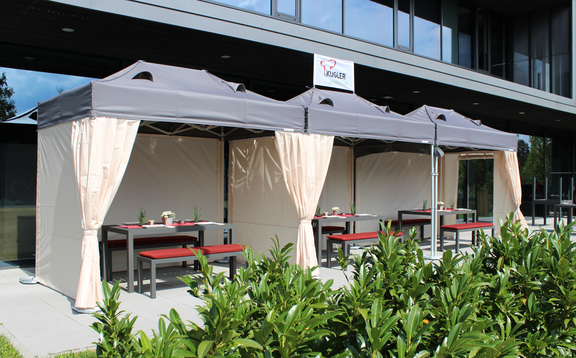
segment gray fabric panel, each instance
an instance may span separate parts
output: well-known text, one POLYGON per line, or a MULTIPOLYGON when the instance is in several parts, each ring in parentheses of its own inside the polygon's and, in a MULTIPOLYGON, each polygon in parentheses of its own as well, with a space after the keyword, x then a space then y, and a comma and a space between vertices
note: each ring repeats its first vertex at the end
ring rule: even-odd
POLYGON ((354 94, 313 88, 298 96, 288 101, 288 103, 298 104, 309 107, 309 113, 308 126, 310 133, 360 138, 364 138, 417 143, 432 143, 434 138, 434 131, 433 124, 410 119, 394 112, 386 112, 386 108, 378 106, 354 94), (326 103, 328 98, 333 105, 321 104, 322 100, 326 103))
POLYGON ((65 91, 60 94, 45 101, 39 103, 38 108, 38 128, 41 129, 62 123, 77 120, 91 116, 91 94, 92 82, 83 85, 70 90, 65 91))
POLYGON ((452 110, 435 107, 423 106, 406 115, 406 116, 422 122, 432 122, 431 117, 438 126, 438 136, 437 140, 439 145, 450 147, 458 147, 485 150, 517 151, 517 135, 513 133, 503 132, 481 124, 452 110), (440 114, 445 116, 446 120, 437 119, 440 114))

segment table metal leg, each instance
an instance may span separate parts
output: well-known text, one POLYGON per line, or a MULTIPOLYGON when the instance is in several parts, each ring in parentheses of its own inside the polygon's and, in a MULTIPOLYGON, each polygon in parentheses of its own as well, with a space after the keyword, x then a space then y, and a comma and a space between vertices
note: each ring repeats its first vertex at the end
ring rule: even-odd
POLYGON ((127 239, 127 269, 128 267, 127 274, 127 289, 129 293, 134 293, 134 241, 133 234, 129 232, 127 239))
POLYGON ((317 258, 317 263, 319 267, 321 267, 322 257, 322 244, 321 240, 322 236, 322 225, 319 221, 315 229, 314 234, 315 232, 315 243, 317 258))

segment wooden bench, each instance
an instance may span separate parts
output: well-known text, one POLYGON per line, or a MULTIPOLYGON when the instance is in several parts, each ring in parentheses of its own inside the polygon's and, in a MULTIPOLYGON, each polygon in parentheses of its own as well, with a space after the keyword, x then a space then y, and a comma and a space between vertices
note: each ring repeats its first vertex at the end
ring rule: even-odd
POLYGON ((236 272, 236 256, 241 256, 246 245, 234 244, 223 244, 225 245, 202 246, 191 248, 178 248, 154 250, 140 252, 137 258, 137 268, 138 292, 143 293, 143 264, 146 263, 150 265, 151 274, 150 283, 150 298, 156 298, 156 269, 158 264, 184 261, 192 259, 196 256, 193 250, 199 251, 208 259, 229 257, 229 278, 232 279, 236 272))
POLYGON ((485 230, 490 228, 492 231, 492 235, 494 235, 494 224, 485 222, 473 222, 469 223, 458 224, 448 225, 442 225, 440 228, 440 250, 444 250, 443 246, 444 240, 444 236, 446 232, 452 232, 456 234, 455 237, 456 253, 460 252, 459 251, 459 234, 462 232, 472 232, 472 244, 475 245, 476 243, 475 236, 477 231, 481 229, 485 230))
MULTIPOLYGON (((358 243, 367 242, 372 242, 379 238, 379 233, 383 233, 381 230, 376 232, 369 232, 348 234, 332 235, 327 235, 327 267, 331 269, 331 258, 334 244, 341 245, 343 251, 345 255, 350 255, 350 245, 358 243)), ((401 233, 392 232, 393 235, 400 235, 401 233)))
MULTIPOLYGON (((182 235, 183 236, 164 236, 160 237, 156 236, 152 237, 134 238, 134 249, 145 249, 179 245, 183 248, 185 248, 189 245, 194 245, 195 247, 198 243, 198 237, 182 235)), ((126 239, 118 239, 116 240, 108 240, 108 245, 106 261, 107 265, 104 264, 104 260, 102 252, 102 242, 99 242, 101 253, 101 264, 102 270, 106 266, 108 279, 112 281, 112 276, 113 272, 112 267, 112 251, 126 251, 127 241, 126 239)), ((183 267, 186 267, 186 261, 183 262, 183 267)))
MULTIPOLYGON (((420 238, 423 239, 424 237, 424 226, 427 225, 431 225, 431 219, 403 219, 402 222, 402 231, 407 231, 403 228, 420 227, 420 234, 421 232, 420 238)), ((392 230, 393 228, 396 232, 397 231, 399 230, 398 220, 392 220, 391 227, 392 230)))

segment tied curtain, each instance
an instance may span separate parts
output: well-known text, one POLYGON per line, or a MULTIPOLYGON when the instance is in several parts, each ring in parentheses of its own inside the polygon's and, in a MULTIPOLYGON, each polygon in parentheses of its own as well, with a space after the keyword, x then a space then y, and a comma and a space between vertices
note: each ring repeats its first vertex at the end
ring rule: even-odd
POLYGON ((75 305, 79 309, 91 309, 96 307, 96 302, 100 302, 103 298, 100 276, 98 240, 98 231, 101 226, 121 182, 127 166, 137 133, 140 121, 98 117, 84 119, 73 123, 71 139, 71 144, 81 212, 81 223, 83 231, 81 254, 81 265, 78 288, 75 305))
POLYGON ((303 268, 313 267, 318 265, 311 221, 314 217, 317 205, 323 188, 331 157, 334 136, 280 132, 275 132, 275 142, 279 155, 282 172, 287 189, 296 209, 300 222, 299 222, 296 246, 296 254, 295 261, 303 268))
POLYGON ((518 161, 516 152, 497 152, 495 155, 497 166, 503 181, 507 188, 507 191, 511 197, 514 207, 514 220, 521 220, 522 228, 525 229, 528 227, 526 220, 520 209, 522 198, 521 181, 520 177, 518 161))

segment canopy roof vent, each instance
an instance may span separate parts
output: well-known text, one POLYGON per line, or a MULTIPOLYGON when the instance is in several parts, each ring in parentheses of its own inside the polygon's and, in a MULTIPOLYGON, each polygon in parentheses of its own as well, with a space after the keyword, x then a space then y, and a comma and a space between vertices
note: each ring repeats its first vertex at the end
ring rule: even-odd
POLYGON ((237 92, 241 92, 246 93, 246 89, 244 84, 242 83, 237 83, 229 82, 222 80, 221 82, 228 86, 230 88, 236 93, 237 92))
POLYGON ((445 115, 443 114, 438 114, 440 115, 436 115, 436 119, 443 120, 443 121, 447 121, 447 119, 445 115))
POLYGON ((386 113, 390 113, 390 109, 389 106, 374 106, 383 113, 388 114, 386 113))
POLYGON ((324 105, 328 105, 332 107, 334 107, 334 105, 333 101, 329 98, 321 98, 319 102, 319 104, 324 105))
POLYGON ((134 76, 132 79, 142 79, 147 80, 153 82, 153 75, 149 72, 147 71, 143 71, 134 76))

